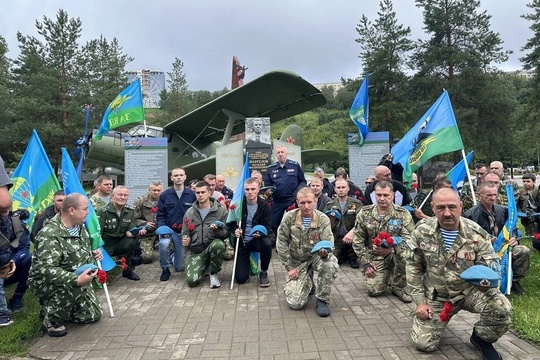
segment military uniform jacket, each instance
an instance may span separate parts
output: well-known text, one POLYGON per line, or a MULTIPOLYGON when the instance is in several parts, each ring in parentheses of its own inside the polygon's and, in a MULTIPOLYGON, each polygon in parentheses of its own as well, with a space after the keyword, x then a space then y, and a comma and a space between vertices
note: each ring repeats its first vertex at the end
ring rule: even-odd
POLYGON ((109 205, 104 201, 103 201, 101 197, 96 193, 89 198, 96 212, 107 205, 109 205))
POLYGON ((91 251, 89 236, 84 226, 80 226, 80 231, 79 236, 72 236, 61 223, 60 213, 47 222, 40 232, 37 237, 29 278, 29 286, 35 293, 37 288, 39 292, 55 291, 55 289, 65 287, 67 283, 76 288, 77 276, 73 273, 78 267, 94 262, 94 258, 91 251))
POLYGON ((281 203, 292 201, 298 189, 307 186, 307 182, 302 169, 298 162, 290 160, 287 160, 282 168, 279 162, 277 162, 268 167, 264 180, 265 186, 275 186, 276 190, 273 195, 274 202, 281 203))
POLYGON ((375 260, 380 260, 385 258, 372 252, 372 240, 381 232, 387 232, 393 237, 402 237, 402 243, 394 249, 398 254, 403 251, 405 241, 410 240, 410 234, 414 228, 414 224, 411 216, 408 210, 394 204, 390 204, 391 207, 381 220, 376 205, 363 206, 356 217, 356 223, 353 238, 353 248, 359 259, 364 266, 375 260))
POLYGON ((304 229, 299 208, 286 213, 279 227, 276 242, 276 247, 280 260, 288 272, 289 271, 312 258, 311 250, 315 244, 321 240, 327 240, 333 243, 334 239, 329 218, 322 212, 315 210, 313 216, 311 223, 310 228, 304 229))
POLYGON ((212 241, 216 239, 224 240, 228 238, 229 232, 227 228, 213 230, 208 227, 215 221, 220 221, 225 223, 227 218, 227 211, 218 201, 211 198, 210 201, 211 202, 210 211, 203 220, 199 211, 198 203, 194 202, 192 207, 187 210, 185 214, 182 229, 182 238, 185 234, 190 237, 190 243, 187 248, 194 253, 199 253, 205 250, 212 241), (189 230, 189 225, 193 225, 195 228, 193 231, 189 230))
POLYGON ((337 223, 333 230, 334 236, 337 239, 338 232, 340 227, 343 226, 346 232, 347 232, 354 228, 357 215, 360 211, 363 205, 362 202, 352 197, 348 196, 346 202, 345 208, 345 212, 342 214, 341 207, 339 201, 337 197, 327 204, 324 210, 327 211, 333 209, 339 212, 342 216, 341 220, 337 223))
POLYGON ((145 195, 138 198, 134 204, 135 209, 135 222, 136 226, 146 225, 147 222, 151 222, 156 223, 157 209, 157 204, 158 200, 153 201, 149 199, 149 195, 145 195))
POLYGON ((126 237, 126 232, 136 226, 135 223, 135 211, 130 207, 124 206, 119 217, 117 214, 113 203, 111 202, 105 207, 101 208, 98 214, 102 234, 102 238, 104 241, 111 240, 120 240, 126 237))
MULTIPOLYGON (((461 217, 458 235, 449 251, 445 248, 437 218, 433 217, 420 222, 407 242, 408 248, 406 259, 406 266, 407 282, 410 287, 412 296, 416 304, 426 303, 426 298, 434 300, 456 302, 466 297, 474 286, 461 279, 460 274, 468 268, 474 265, 485 265, 499 273, 499 259, 493 248, 490 240, 491 236, 477 224, 471 220, 461 217)), ((499 291, 496 289, 491 289, 487 291, 499 291)))

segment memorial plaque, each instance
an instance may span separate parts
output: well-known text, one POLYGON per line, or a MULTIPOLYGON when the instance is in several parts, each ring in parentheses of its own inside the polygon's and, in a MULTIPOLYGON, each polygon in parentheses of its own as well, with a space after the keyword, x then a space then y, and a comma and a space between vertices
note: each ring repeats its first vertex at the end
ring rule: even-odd
POLYGON ((389 132, 369 132, 362 147, 358 146, 358 133, 353 133, 349 134, 348 142, 349 144, 349 178, 352 181, 364 191, 365 189, 365 181, 366 177, 374 175, 375 168, 379 163, 384 154, 389 154, 389 132))
POLYGON ((168 175, 168 163, 167 138, 125 137, 124 142, 125 156, 124 160, 125 164, 125 184, 129 189, 129 195, 128 204, 132 205, 137 198, 148 193, 149 184, 153 181, 162 181, 164 189, 167 187, 168 175))
POLYGON ((243 142, 240 141, 216 148, 216 174, 222 174, 225 178, 225 184, 234 191, 240 178, 242 172, 244 159, 243 142))
POLYGON ((246 149, 248 153, 250 167, 250 171, 257 170, 261 172, 265 176, 267 168, 272 163, 272 151, 270 137, 270 118, 246 118, 246 135, 245 139, 246 149))

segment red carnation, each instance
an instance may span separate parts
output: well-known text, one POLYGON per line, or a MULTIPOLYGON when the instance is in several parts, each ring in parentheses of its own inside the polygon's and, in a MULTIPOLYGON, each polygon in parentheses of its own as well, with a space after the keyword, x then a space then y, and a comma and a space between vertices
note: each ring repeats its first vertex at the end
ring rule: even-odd
POLYGON ((158 210, 157 206, 155 206, 151 208, 151 212, 154 213, 156 213, 158 210))
POLYGON ((178 227, 179 226, 175 223, 170 227, 173 229, 177 229, 178 227))
POLYGON ((448 322, 450 319, 451 315, 453 311, 453 308, 450 302, 445 302, 443 306, 443 308, 439 315, 439 318, 441 322, 448 322))
POLYGON ((195 225, 193 224, 189 224, 188 229, 190 231, 194 231, 195 229, 195 225))
POLYGON ((534 235, 534 239, 540 241, 540 233, 535 233, 534 235))
POLYGON ((389 233, 385 232, 380 232, 378 236, 380 238, 384 240, 386 240, 391 239, 391 235, 389 233))
POLYGON ((187 225, 188 223, 189 225, 190 221, 189 219, 185 219, 184 221, 187 225))
POLYGON ((354 191, 356 192, 354 193, 356 196, 360 195, 360 191, 356 190, 358 191, 354 191))
POLYGON ((394 245, 394 241, 392 237, 391 237, 387 239, 386 240, 386 245, 389 247, 393 247, 394 245))
POLYGON ((106 283, 107 281, 107 276, 106 272, 100 269, 99 269, 97 273, 97 278, 99 283, 102 284, 106 283))
POLYGON ((124 271, 128 269, 128 265, 127 265, 125 257, 122 257, 120 261, 121 263, 122 270, 124 270, 124 271))
POLYGON ((231 204, 229 208, 229 209, 234 210, 236 209, 236 205, 235 204, 231 204))
POLYGON ((373 245, 377 246, 381 246, 382 242, 382 240, 378 237, 377 237, 373 239, 373 245))
POLYGON ((221 195, 218 199, 219 202, 221 202, 225 200, 226 199, 222 196, 221 195))

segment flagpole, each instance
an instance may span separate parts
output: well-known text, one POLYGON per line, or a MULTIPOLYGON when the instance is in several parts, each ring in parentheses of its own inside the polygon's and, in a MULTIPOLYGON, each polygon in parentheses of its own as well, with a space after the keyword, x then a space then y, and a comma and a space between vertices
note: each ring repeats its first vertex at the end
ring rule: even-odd
MULTIPOLYGON (((109 309, 110 317, 113 318, 114 318, 114 313, 108 290, 107 284, 106 282, 102 284, 106 299, 109 309)), ((102 270, 101 260, 97 260, 97 263, 98 269, 102 270)))
POLYGON ((473 205, 477 205, 476 196, 473 185, 470 173, 469 167, 467 161, 465 152, 463 148, 462 147, 461 151, 467 175, 467 179, 468 178, 472 196, 473 204, 473 205))
POLYGON ((426 197, 423 201, 418 208, 419 209, 421 210, 422 208, 425 204, 429 198, 433 191, 433 188, 428 194, 426 197))
MULTIPOLYGON (((239 245, 240 237, 236 237, 235 252, 234 257, 233 268, 232 272, 230 289, 232 290, 234 285, 234 282, 236 267, 238 253, 238 249, 239 245)), ((238 229, 241 229, 241 219, 238 223, 238 229)))

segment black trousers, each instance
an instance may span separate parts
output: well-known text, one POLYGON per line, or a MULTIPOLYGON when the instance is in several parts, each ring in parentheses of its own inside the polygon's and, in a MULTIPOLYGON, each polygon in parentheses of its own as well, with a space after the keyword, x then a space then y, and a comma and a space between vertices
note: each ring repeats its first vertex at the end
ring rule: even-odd
POLYGON ((238 248, 238 252, 236 264, 235 278, 237 283, 241 284, 246 282, 248 280, 250 273, 250 252, 260 252, 261 271, 267 271, 268 269, 272 254, 272 248, 270 239, 266 237, 258 239, 254 239, 245 244, 241 241, 238 248))

